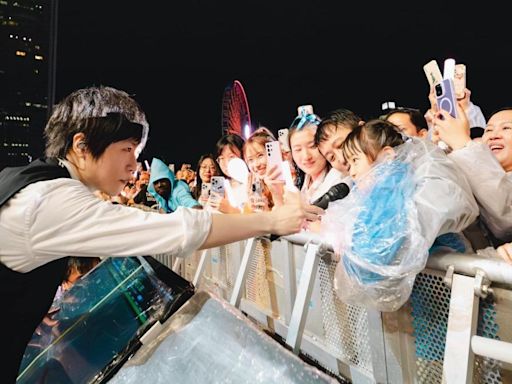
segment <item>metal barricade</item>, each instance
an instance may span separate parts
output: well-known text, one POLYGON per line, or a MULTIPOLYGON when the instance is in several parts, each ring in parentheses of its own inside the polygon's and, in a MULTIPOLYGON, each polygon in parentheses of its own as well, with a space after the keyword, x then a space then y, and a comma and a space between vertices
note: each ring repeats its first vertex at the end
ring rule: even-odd
POLYGON ((260 325, 281 338, 294 352, 308 358, 341 380, 357 383, 512 383, 512 378, 512 295, 512 266, 500 260, 477 255, 443 254, 430 256, 426 269, 417 275, 410 299, 396 312, 384 313, 343 303, 334 292, 333 277, 337 262, 330 257, 332 253, 315 237, 307 234, 284 237, 271 243, 265 238, 250 239, 246 242, 232 244, 229 252, 214 249, 203 252, 195 277, 201 288, 221 290, 219 295, 227 299, 260 325), (213 253, 207 266, 208 253, 213 253), (225 262, 231 259, 238 263, 225 262))

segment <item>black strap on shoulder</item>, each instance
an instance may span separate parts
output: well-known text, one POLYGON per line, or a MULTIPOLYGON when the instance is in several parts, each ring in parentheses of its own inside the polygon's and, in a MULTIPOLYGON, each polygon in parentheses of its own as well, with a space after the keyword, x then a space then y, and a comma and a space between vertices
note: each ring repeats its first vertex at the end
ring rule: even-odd
MULTIPOLYGON (((26 273, 17 272, 10 269, 0 262, 0 296, 3 302, 4 311, 0 319, 0 329, 8 330, 2 342, 8 352, 7 357, 0 360, 0 372, 2 372, 2 382, 14 383, 25 349, 34 331, 48 311, 58 286, 62 281, 67 264, 69 258, 61 258, 48 263, 36 269, 26 273)), ((30 184, 35 182, 60 178, 69 178, 70 174, 66 168, 55 159, 38 159, 26 166, 6 168, 0 172, 0 208, 19 191, 30 184)))
POLYGON ((18 167, 7 167, 0 172, 0 207, 2 206, 13 196, 20 190, 32 183, 45 180, 49 180, 59 178, 69 178, 70 175, 66 167, 56 159, 50 158, 46 159, 40 158, 27 165, 18 167))

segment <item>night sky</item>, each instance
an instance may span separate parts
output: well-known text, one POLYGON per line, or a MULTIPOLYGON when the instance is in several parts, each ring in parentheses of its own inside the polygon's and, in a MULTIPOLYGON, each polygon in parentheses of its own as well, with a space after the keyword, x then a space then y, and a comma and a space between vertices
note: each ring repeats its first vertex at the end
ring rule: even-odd
POLYGON ((200 155, 214 150, 215 141, 221 136, 221 107, 224 88, 235 80, 241 81, 247 95, 253 126, 264 125, 275 131, 288 126, 295 116, 297 106, 310 103, 320 116, 335 108, 344 107, 353 110, 367 119, 379 115, 381 102, 391 100, 402 106, 415 107, 425 111, 428 106, 428 84, 421 66, 435 58, 441 67, 445 58, 450 57, 467 66, 467 84, 472 93, 472 99, 486 114, 501 106, 511 104, 512 76, 512 28, 506 10, 489 6, 470 7, 468 2, 447 6, 442 2, 382 2, 377 5, 362 1, 236 1, 200 1, 194 0, 163 2, 93 0, 89 1, 61 1, 59 5, 57 78, 57 101, 73 90, 91 85, 108 85, 122 89, 133 95, 146 112, 150 125, 150 138, 142 159, 155 156, 178 166, 184 162, 192 163, 194 168, 200 155))

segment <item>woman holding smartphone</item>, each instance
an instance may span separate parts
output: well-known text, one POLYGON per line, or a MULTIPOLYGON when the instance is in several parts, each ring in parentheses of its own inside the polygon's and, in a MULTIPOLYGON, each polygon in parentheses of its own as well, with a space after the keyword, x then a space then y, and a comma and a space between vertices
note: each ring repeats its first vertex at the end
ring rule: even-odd
POLYGON ((245 141, 243 148, 243 153, 244 159, 249 168, 250 172, 248 183, 248 192, 251 211, 267 211, 273 208, 275 200, 282 201, 283 188, 268 188, 275 185, 267 185, 265 178, 268 168, 265 144, 271 142, 275 142, 276 138, 271 131, 264 127, 260 127, 245 141))
POLYGON ((197 177, 196 184, 191 191, 194 198, 199 201, 200 204, 204 206, 207 203, 209 195, 211 180, 212 176, 221 176, 222 172, 214 157, 212 153, 208 153, 202 155, 199 160, 197 166, 197 177))
POLYGON ((317 128, 321 121, 319 117, 310 110, 299 107, 299 114, 292 123, 289 129, 289 139, 292 156, 295 163, 305 176, 301 186, 301 191, 310 203, 323 196, 331 187, 344 181, 346 177, 338 171, 330 166, 320 152, 315 142, 315 135, 317 128))
POLYGON ((221 137, 216 144, 217 150, 217 162, 229 183, 233 196, 240 205, 241 206, 233 206, 227 198, 223 196, 219 199, 211 199, 209 204, 213 209, 223 213, 239 213, 242 211, 242 207, 248 199, 247 192, 243 184, 233 178, 228 169, 228 165, 229 161, 235 158, 242 159, 242 154, 244 142, 243 138, 236 134, 226 134, 221 137))

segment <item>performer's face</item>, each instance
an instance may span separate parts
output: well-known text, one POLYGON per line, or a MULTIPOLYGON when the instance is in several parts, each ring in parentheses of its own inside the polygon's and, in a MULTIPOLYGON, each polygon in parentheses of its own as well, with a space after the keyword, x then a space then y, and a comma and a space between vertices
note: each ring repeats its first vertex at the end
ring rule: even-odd
POLYGON ((132 176, 137 167, 137 161, 135 153, 138 143, 134 140, 129 139, 110 144, 99 158, 95 159, 88 154, 85 160, 85 169, 81 172, 85 179, 86 184, 106 193, 111 196, 115 196, 121 191, 132 176))

